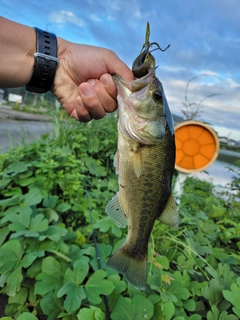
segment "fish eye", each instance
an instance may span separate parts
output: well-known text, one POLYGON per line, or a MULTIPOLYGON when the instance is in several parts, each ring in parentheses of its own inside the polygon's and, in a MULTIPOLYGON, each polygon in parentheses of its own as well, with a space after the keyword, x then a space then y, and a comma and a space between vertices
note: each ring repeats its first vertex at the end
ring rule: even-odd
POLYGON ((154 100, 159 101, 163 100, 162 99, 162 95, 161 91, 157 90, 156 89, 153 93, 153 96, 154 100))

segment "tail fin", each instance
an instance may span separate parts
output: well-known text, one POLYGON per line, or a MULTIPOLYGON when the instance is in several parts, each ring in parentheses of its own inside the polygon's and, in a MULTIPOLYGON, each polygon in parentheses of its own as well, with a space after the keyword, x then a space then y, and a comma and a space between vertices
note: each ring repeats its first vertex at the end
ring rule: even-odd
POLYGON ((132 258, 131 256, 127 255, 125 251, 123 246, 113 254, 110 258, 107 263, 107 265, 111 267, 120 273, 124 275, 127 280, 131 285, 140 290, 144 290, 146 288, 147 278, 147 253, 143 259, 132 258))

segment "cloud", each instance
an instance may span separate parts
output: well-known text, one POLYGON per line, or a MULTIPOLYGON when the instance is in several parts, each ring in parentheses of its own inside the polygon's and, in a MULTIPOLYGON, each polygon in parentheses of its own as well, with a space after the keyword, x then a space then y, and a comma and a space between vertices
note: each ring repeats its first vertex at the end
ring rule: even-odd
POLYGON ((148 1, 142 0, 98 0, 81 0, 81 6, 79 0, 65 1, 61 0, 52 2, 51 7, 43 5, 46 1, 32 1, 31 6, 24 2, 20 13, 17 0, 0 0, 2 15, 20 22, 45 28, 47 24, 51 24, 50 30, 66 40, 102 46, 112 49, 130 67, 142 48, 145 38, 146 21, 150 21, 151 30, 150 41, 158 42, 161 47, 166 47, 170 42, 171 46, 166 52, 153 51, 158 66, 157 75, 163 84, 171 111, 177 115, 181 115, 187 82, 192 78, 204 73, 210 74, 214 77, 200 77, 189 84, 188 93, 189 101, 198 103, 208 95, 214 93, 219 94, 202 102, 203 110, 202 119, 221 126, 238 129, 240 121, 240 74, 239 63, 240 41, 240 11, 239 0, 219 0, 215 1, 203 0, 199 1, 179 0, 148 1), (213 76, 221 77, 221 81, 213 76))
MULTIPOLYGON (((208 123, 219 128, 222 128, 222 132, 232 132, 232 136, 239 139, 239 133, 240 113, 239 111, 240 107, 240 86, 237 82, 230 78, 222 79, 222 82, 214 76, 220 76, 216 73, 212 73, 214 77, 200 77, 191 82, 188 88, 187 97, 189 102, 198 104, 202 101, 200 105, 200 116, 195 120, 200 120, 208 123), (217 95, 207 98, 207 97, 215 93, 217 95), (201 101, 206 98, 207 100, 201 101)), ((165 68, 167 71, 164 81, 162 80, 170 108, 173 113, 183 117, 181 110, 185 108, 183 104, 184 101, 186 86, 190 78, 185 81, 182 78, 182 71, 180 67, 176 72, 170 68, 165 68)))
POLYGON ((83 27, 85 24, 83 20, 79 18, 72 12, 68 11, 61 10, 59 11, 55 11, 51 13, 50 12, 49 18, 52 23, 60 24, 62 25, 68 23, 74 24, 75 25, 79 27, 83 27))
POLYGON ((102 21, 102 17, 101 19, 100 16, 96 14, 91 14, 90 17, 91 20, 95 22, 101 22, 102 21))

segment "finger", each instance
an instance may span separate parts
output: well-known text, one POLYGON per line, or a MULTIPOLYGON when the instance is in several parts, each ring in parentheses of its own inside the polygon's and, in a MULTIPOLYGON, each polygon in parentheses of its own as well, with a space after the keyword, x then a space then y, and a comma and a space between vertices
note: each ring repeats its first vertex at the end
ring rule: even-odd
POLYGON ((93 89, 97 96, 102 106, 106 112, 111 112, 115 111, 117 107, 116 98, 116 87, 110 75, 106 75, 106 77, 102 80, 106 81, 106 86, 101 83, 103 82, 96 80, 93 86, 93 89))
MULTIPOLYGON (((106 113, 100 101, 98 96, 94 90, 91 84, 86 82, 79 85, 79 92, 83 103, 86 109, 89 113, 92 118, 95 119, 100 119, 104 117, 106 113)), ((92 81, 92 85, 93 83, 93 79, 91 79, 92 81)))
POLYGON ((100 82, 104 87, 105 89, 112 98, 116 100, 117 96, 117 92, 116 85, 111 75, 106 73, 101 76, 99 80, 100 80, 100 82))
POLYGON ((115 73, 119 75, 124 79, 127 81, 131 81, 134 80, 134 76, 132 71, 131 70, 114 52, 110 50, 107 50, 106 55, 104 56, 108 71, 111 74, 115 74, 115 73))
POLYGON ((76 103, 75 107, 72 112, 71 112, 69 116, 76 119, 77 120, 83 122, 88 122, 92 120, 92 118, 85 106, 80 96, 79 95, 76 99, 76 103))

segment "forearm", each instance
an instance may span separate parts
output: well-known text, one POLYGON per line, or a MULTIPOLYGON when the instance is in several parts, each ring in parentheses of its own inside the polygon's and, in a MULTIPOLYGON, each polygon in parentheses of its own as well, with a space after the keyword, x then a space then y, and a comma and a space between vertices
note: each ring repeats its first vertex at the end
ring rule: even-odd
POLYGON ((17 87, 26 85, 30 80, 33 72, 34 64, 34 54, 36 51, 36 36, 35 31, 33 28, 19 24, 1 17, 0 18, 0 87, 17 87))

